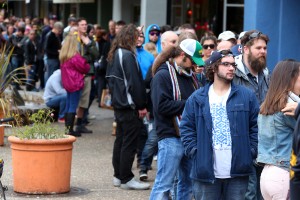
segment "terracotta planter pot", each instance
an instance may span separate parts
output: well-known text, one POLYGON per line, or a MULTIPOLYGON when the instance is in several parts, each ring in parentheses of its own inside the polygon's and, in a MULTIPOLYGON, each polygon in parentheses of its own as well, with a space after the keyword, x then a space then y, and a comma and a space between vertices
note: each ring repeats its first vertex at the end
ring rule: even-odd
POLYGON ((8 139, 11 144, 12 153, 13 175, 13 186, 15 192, 30 194, 52 194, 65 193, 70 191, 70 181, 71 171, 72 153, 73 143, 77 139, 71 135, 67 138, 48 140, 43 140, 39 139, 33 140, 21 140, 14 136, 9 136, 8 139))

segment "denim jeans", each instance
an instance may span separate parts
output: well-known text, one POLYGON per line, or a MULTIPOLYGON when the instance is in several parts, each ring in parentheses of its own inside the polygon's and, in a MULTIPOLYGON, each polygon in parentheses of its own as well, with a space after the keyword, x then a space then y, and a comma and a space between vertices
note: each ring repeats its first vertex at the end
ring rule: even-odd
POLYGON ((163 139, 158 142, 158 153, 157 168, 157 172, 154 185, 150 196, 150 200, 168 200, 170 191, 172 189, 174 182, 174 178, 177 173, 178 175, 178 180, 176 200, 192 200, 192 186, 190 176, 191 164, 191 160, 187 158, 184 154, 184 148, 180 139, 174 137, 172 138, 167 138, 163 139))
POLYGON ((143 150, 140 163, 140 171, 142 172, 146 172, 150 169, 153 157, 154 154, 157 153, 158 149, 158 138, 156 133, 154 120, 152 119, 153 120, 149 120, 147 128, 148 128, 148 137, 143 150))
POLYGON ((249 176, 248 188, 247 189, 245 196, 245 200, 263 200, 263 198, 260 189, 260 176, 262 171, 262 167, 260 166, 256 166, 254 163, 253 168, 253 174, 249 176))
POLYGON ((78 106, 81 94, 81 90, 77 90, 79 91, 71 92, 67 92, 66 110, 66 113, 76 113, 76 110, 78 106))
POLYGON ((138 144, 137 149, 137 156, 136 154, 137 160, 137 165, 140 166, 140 162, 141 164, 143 150, 145 146, 148 136, 147 125, 143 122, 145 121, 141 120, 141 130, 139 134, 138 144))
MULTIPOLYGON (((11 62, 10 69, 9 71, 11 72, 19 68, 24 65, 24 57, 22 56, 17 56, 13 55, 11 58, 11 62)), ((17 71, 17 73, 16 73, 18 78, 24 78, 25 76, 24 71, 19 71, 21 70, 17 71)), ((15 85, 19 85, 18 83, 14 83, 15 85)))
POLYGON ((58 59, 51 59, 47 58, 47 62, 46 71, 47 73, 45 75, 45 85, 46 83, 49 78, 53 73, 55 71, 60 68, 60 63, 58 59))
POLYGON ((193 180, 193 192, 195 200, 240 200, 244 199, 248 184, 248 176, 242 176, 244 177, 239 177, 223 179, 218 179, 213 183, 209 183, 197 181, 193 180))
POLYGON ((30 91, 35 88, 36 79, 37 65, 35 64, 31 64, 31 66, 29 68, 27 72, 28 74, 26 82, 26 90, 29 91, 30 91))
POLYGON ((53 97, 46 102, 46 105, 51 108, 59 108, 59 116, 57 117, 62 118, 64 118, 64 116, 66 112, 66 108, 67 94, 65 93, 66 94, 61 94, 54 97, 53 97))

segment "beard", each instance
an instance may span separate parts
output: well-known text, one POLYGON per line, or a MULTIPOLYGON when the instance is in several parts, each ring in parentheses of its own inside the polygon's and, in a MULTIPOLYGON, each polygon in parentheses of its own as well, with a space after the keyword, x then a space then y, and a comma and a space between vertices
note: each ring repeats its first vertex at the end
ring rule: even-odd
POLYGON ((226 74, 223 74, 219 72, 219 69, 217 69, 216 74, 219 80, 226 84, 230 84, 233 78, 234 77, 230 78, 232 77, 227 77, 226 74))
POLYGON ((258 73, 262 72, 266 67, 266 57, 264 56, 258 57, 260 58, 255 58, 252 54, 252 52, 250 52, 250 54, 248 56, 248 60, 249 64, 253 70, 257 72, 258 73))

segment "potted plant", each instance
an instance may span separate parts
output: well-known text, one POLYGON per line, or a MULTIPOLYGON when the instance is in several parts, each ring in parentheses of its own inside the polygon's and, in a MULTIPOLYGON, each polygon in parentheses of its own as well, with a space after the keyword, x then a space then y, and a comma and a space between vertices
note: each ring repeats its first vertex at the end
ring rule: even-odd
MULTIPOLYGON (((6 89, 10 87, 13 82, 20 82, 19 78, 18 80, 18 75, 21 74, 24 69, 23 67, 17 69, 12 71, 11 72, 9 68, 10 58, 13 52, 13 48, 6 48, 6 46, 2 47, 4 48, 0 48, 0 99, 0 118, 4 118, 9 113, 13 102, 8 98, 6 98, 5 93, 6 89)), ((3 146, 4 142, 4 127, 0 127, 0 146, 3 146)))
POLYGON ((14 135, 7 138, 11 144, 13 172, 13 186, 15 192, 30 194, 52 194, 65 193, 70 191, 70 181, 72 156, 73 142, 75 142, 76 138, 65 134, 65 130, 54 126, 51 122, 52 118, 50 110, 43 109, 29 116, 29 120, 33 123, 31 125, 27 126, 13 128, 14 135))

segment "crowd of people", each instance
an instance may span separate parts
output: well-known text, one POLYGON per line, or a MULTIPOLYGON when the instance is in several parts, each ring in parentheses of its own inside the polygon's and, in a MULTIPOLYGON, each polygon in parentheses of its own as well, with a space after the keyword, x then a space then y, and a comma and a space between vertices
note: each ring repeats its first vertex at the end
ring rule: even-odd
MULTIPOLYGON (((93 133, 85 127, 88 123, 89 108, 96 97, 100 108, 103 90, 108 88, 111 96, 111 105, 114 111, 116 130, 112 161, 114 170, 113 185, 122 189, 146 190, 150 188, 147 171, 151 169, 153 157, 157 155, 157 172, 150 196, 150 200, 167 199, 200 200, 237 199, 265 200, 272 199, 297 199, 300 190, 299 173, 299 126, 300 80, 300 63, 290 58, 277 63, 272 74, 268 70, 266 61, 269 36, 257 30, 244 31, 238 34, 227 30, 217 36, 210 32, 206 32, 199 39, 192 24, 184 24, 174 29, 170 26, 160 26, 154 23, 146 27, 127 24, 123 21, 108 21, 108 32, 99 25, 88 24, 87 19, 69 16, 67 28, 54 18, 44 18, 43 27, 38 20, 27 17, 23 20, 12 18, 7 20, 0 17, 1 35, 1 42, 14 46, 10 70, 17 69, 25 64, 27 68, 26 90, 31 91, 44 90, 44 98, 47 106, 59 109, 58 121, 65 123, 67 134, 79 137, 84 133, 93 133), (132 171, 132 167, 136 155, 140 171, 138 181, 132 171), (39 80, 39 89, 35 86, 39 80), (75 116, 77 119, 75 130, 75 116)), ((12 83, 15 88, 20 89, 19 83, 12 83)))

